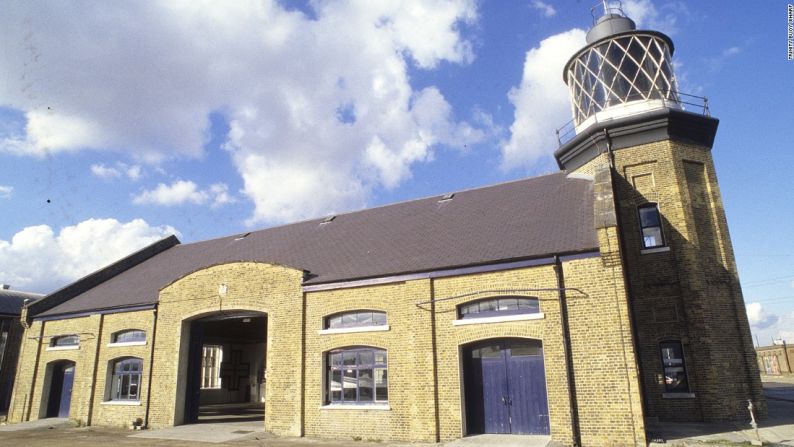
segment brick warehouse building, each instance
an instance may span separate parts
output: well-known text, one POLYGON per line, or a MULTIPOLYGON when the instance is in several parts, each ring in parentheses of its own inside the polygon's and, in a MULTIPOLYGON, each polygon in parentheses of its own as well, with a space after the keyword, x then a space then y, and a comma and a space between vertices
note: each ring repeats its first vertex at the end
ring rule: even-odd
POLYGON ((758 369, 710 150, 719 121, 707 115, 684 111, 672 70, 673 43, 663 33, 636 30, 631 20, 610 8, 588 33, 588 44, 567 63, 564 78, 572 93, 572 135, 555 153, 562 172, 190 244, 169 237, 53 293, 24 309, 26 332, 9 418, 15 422, 61 415, 89 424, 164 427, 224 417, 263 415, 265 429, 278 435, 439 442, 477 433, 547 434, 564 445, 646 445, 646 420, 718 421, 745 418, 748 398, 765 414, 758 369))
POLYGON ((25 303, 34 301, 42 297, 42 295, 14 290, 8 284, 0 284, 0 421, 4 420, 10 403, 21 342, 25 330, 20 321, 20 316, 25 303))

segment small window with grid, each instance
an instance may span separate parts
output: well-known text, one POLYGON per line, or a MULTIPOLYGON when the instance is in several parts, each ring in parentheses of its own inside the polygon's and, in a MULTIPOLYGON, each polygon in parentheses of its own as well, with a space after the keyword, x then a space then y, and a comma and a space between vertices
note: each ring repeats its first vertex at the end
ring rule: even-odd
POLYGON ((201 379, 202 389, 220 389, 221 387, 220 367, 223 353, 222 346, 218 345, 203 345, 202 362, 202 375, 201 379))

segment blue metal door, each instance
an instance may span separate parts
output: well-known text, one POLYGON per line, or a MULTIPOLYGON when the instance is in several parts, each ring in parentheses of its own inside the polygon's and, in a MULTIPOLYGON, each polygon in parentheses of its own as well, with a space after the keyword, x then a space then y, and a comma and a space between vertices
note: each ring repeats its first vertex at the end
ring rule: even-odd
POLYGON ((508 405, 510 410, 511 428, 511 433, 518 434, 549 434, 547 397, 546 397, 545 374, 542 351, 539 347, 535 349, 530 345, 521 345, 513 344, 504 352, 507 365, 508 385, 508 405))
POLYGON ((60 397, 60 401, 58 413, 58 417, 64 418, 69 416, 72 391, 73 387, 74 371, 74 365, 64 367, 63 372, 63 379, 60 397))
POLYGON ((549 434, 549 426, 545 379, 541 342, 534 340, 501 340, 475 346, 468 350, 465 377, 468 433, 478 433, 549 434))
POLYGON ((506 404, 505 400, 508 390, 508 386, 504 360, 501 352, 497 351, 499 355, 498 357, 481 357, 482 373, 482 386, 483 411, 484 433, 510 433, 509 414, 509 408, 506 404))

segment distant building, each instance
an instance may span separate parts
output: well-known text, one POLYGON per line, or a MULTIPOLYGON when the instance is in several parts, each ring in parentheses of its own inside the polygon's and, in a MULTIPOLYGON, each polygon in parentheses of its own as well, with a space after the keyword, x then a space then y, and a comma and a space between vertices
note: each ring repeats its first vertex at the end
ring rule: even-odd
POLYGON ((764 374, 770 375, 791 374, 794 370, 794 346, 788 344, 784 341, 775 341, 774 345, 755 348, 757 354, 760 371, 764 374))
POLYGON ((17 364, 21 342, 24 332, 24 328, 20 321, 21 311, 26 302, 31 302, 42 297, 42 295, 10 290, 10 286, 4 284, 0 286, 0 414, 6 413, 9 405, 17 364))

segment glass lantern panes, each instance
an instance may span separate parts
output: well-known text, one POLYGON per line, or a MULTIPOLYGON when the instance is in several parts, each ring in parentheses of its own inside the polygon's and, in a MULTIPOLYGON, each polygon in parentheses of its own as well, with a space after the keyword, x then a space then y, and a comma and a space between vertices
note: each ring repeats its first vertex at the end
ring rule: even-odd
POLYGON ((638 33, 607 40, 587 49, 576 56, 568 65, 566 74, 572 100, 574 120, 577 125, 599 112, 609 107, 634 101, 655 99, 666 100, 680 105, 668 42, 658 35, 638 33))

